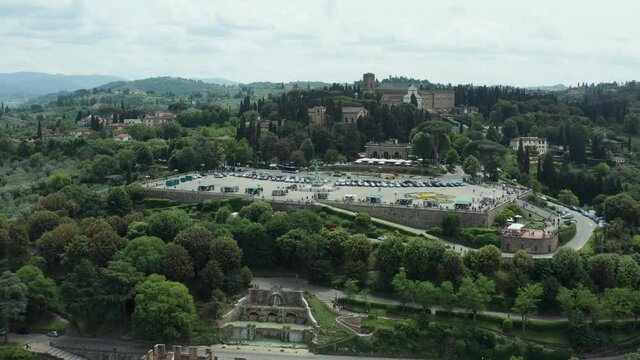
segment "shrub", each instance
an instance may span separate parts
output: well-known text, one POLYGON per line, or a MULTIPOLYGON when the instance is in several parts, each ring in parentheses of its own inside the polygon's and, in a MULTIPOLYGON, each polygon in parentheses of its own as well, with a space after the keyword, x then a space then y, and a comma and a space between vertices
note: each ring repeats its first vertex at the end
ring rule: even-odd
POLYGON ((508 333, 510 333, 513 329, 513 323, 511 319, 507 318, 508 319, 504 319, 502 323, 502 328, 503 332, 508 333))

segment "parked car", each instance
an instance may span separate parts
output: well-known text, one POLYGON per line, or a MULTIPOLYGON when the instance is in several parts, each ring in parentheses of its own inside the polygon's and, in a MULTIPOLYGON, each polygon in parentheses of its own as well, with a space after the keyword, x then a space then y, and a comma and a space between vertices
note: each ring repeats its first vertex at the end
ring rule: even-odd
POLYGON ((573 214, 569 213, 565 213, 560 217, 563 219, 572 219, 574 217, 573 214))
POLYGON ((50 337, 59 337, 60 335, 60 333, 58 331, 54 330, 55 331, 51 331, 47 333, 47 336, 50 337))
POLYGON ((385 236, 380 236, 376 239, 382 241, 387 240, 387 237, 385 236))

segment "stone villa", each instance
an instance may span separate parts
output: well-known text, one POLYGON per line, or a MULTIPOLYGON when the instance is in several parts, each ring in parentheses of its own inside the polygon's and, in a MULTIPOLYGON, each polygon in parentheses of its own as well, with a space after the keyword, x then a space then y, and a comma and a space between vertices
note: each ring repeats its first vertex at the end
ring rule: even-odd
POLYGON ((523 147, 525 150, 529 147, 530 155, 542 155, 547 152, 548 148, 547 140, 543 138, 533 137, 518 137, 510 140, 510 147, 515 151, 517 151, 519 147, 520 141, 522 141, 523 147))
POLYGON ((365 145, 365 149, 366 157, 374 159, 376 158, 385 159, 400 159, 407 160, 411 150, 411 145, 407 143, 400 143, 395 139, 391 139, 381 143, 370 142, 365 145))
POLYGON ((415 96, 418 103, 418 109, 442 111, 450 111, 454 109, 455 105, 455 92, 452 90, 419 90, 415 87, 411 85, 408 89, 400 88, 379 88, 376 86, 375 75, 372 73, 365 73, 363 76, 363 90, 364 94, 378 94, 381 98, 381 103, 386 104, 390 106, 399 105, 403 103, 410 103, 411 99, 411 94, 415 96))

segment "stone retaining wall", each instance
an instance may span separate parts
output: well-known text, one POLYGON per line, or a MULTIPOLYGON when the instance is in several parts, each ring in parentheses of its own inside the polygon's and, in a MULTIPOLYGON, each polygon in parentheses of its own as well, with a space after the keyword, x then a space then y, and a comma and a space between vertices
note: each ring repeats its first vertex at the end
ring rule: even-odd
POLYGON ((416 208, 382 204, 376 205, 353 203, 322 201, 322 203, 345 210, 353 212, 365 212, 373 217, 403 225, 419 229, 424 229, 441 226, 443 217, 448 212, 452 212, 460 217, 460 227, 487 227, 492 225, 495 218, 500 211, 511 203, 503 203, 488 211, 484 212, 443 210, 444 209, 416 208))
MULTIPOLYGON (((441 226, 443 216, 449 210, 424 208, 417 208, 395 205, 380 204, 376 205, 327 201, 320 202, 338 208, 354 212, 365 212, 374 217, 384 220, 420 229, 424 229, 441 226)), ((258 199, 240 193, 228 194, 213 192, 205 192, 159 189, 145 189, 148 197, 168 199, 185 203, 199 203, 212 199, 221 200, 235 198, 241 198, 249 201, 258 199)), ((501 203, 496 207, 486 212, 464 211, 455 211, 454 213, 460 216, 460 226, 465 227, 487 227, 492 225, 497 214, 510 203, 501 203)), ((293 211, 299 209, 310 209, 314 207, 312 203, 289 201, 276 201, 267 198, 263 200, 269 203, 275 211, 293 211)))

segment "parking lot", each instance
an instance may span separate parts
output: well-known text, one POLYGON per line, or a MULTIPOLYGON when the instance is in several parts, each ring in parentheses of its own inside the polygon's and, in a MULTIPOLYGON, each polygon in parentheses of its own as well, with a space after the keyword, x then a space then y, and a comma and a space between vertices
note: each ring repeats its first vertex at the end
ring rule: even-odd
MULTIPOLYGON (((349 202, 391 204, 418 207, 438 207, 446 209, 452 209, 457 206, 466 206, 472 210, 485 210, 493 204, 502 202, 507 198, 515 197, 515 191, 499 186, 485 186, 470 184, 463 181, 461 174, 439 177, 381 174, 375 176, 350 173, 288 173, 272 170, 247 170, 238 172, 192 174, 192 179, 173 183, 168 186, 167 181, 153 182, 147 185, 152 188, 215 192, 227 196, 245 195, 258 199, 303 202, 313 202, 319 198, 331 202, 349 202)), ((184 175, 171 178, 176 179, 184 178, 184 175)))

